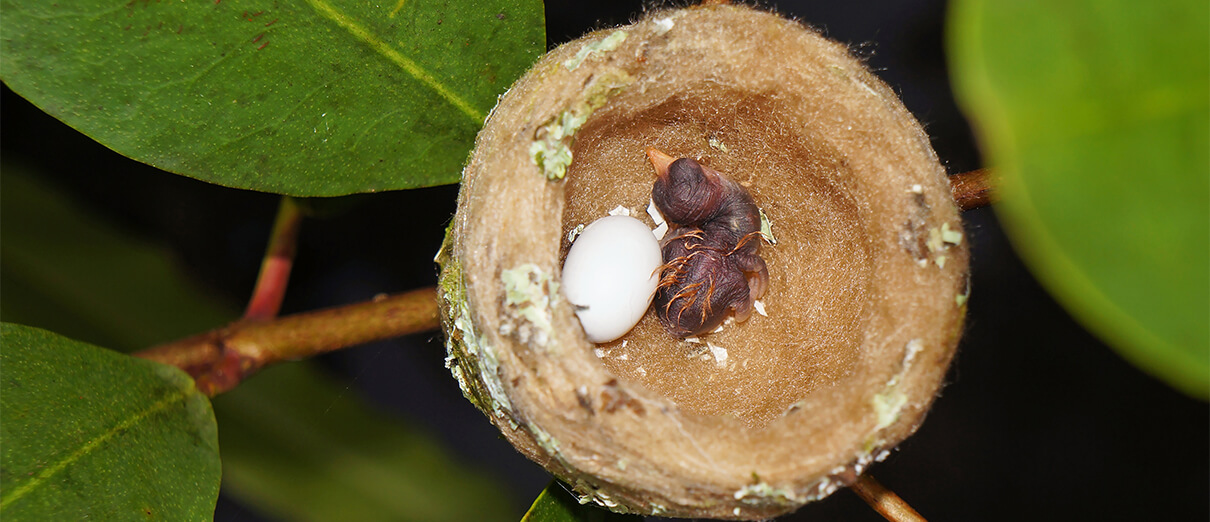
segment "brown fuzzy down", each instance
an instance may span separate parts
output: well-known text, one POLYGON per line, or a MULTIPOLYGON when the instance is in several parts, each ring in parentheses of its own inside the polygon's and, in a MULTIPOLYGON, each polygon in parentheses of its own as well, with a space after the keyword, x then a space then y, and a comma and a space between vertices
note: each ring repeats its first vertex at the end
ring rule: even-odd
POLYGON ((754 302, 762 296, 768 280, 767 268, 759 253, 761 237, 759 210, 746 190, 723 174, 703 166, 691 158, 674 159, 654 149, 648 149, 657 177, 652 190, 652 201, 662 217, 678 226, 661 241, 663 264, 652 308, 668 332, 675 337, 684 338, 712 331, 727 319, 746 320, 753 310, 754 302))
POLYGON ((665 239, 662 250, 665 263, 661 268, 661 276, 652 305, 653 311, 670 334, 677 338, 684 338, 712 331, 728 318, 733 317, 742 321, 750 315, 755 297, 749 287, 747 274, 739 262, 746 260, 760 263, 758 271, 765 268, 759 257, 743 255, 734 245, 721 241, 718 234, 711 235, 698 227, 681 227, 674 230, 671 237, 665 239))
POLYGON ((519 450, 565 480, 590 500, 615 509, 684 517, 762 519, 784 513, 852 481, 866 466, 917 429, 939 388, 961 332, 968 257, 962 224, 945 176, 921 128, 890 91, 842 47, 791 21, 749 8, 723 5, 653 12, 634 25, 594 33, 550 52, 504 96, 483 129, 464 175, 458 210, 440 258, 451 366, 466 391, 519 450), (598 346, 587 342, 571 305, 556 292, 560 268, 574 230, 621 206, 648 225, 653 175, 644 151, 649 147, 696 160, 732 177, 767 216, 776 242, 760 247, 769 278, 760 313, 693 341, 669 337, 651 310, 624 338, 598 346), (573 160, 562 179, 548 178, 532 153, 553 136, 570 146, 573 160), (571 138, 551 130, 589 112, 571 138), (527 293, 516 292, 517 272, 527 293))

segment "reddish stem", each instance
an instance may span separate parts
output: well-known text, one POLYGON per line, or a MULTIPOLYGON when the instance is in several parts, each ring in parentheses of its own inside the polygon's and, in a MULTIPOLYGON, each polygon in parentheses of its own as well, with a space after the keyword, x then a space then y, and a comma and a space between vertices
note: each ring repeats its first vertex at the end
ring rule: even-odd
POLYGON ((278 315, 285 294, 297 247, 297 240, 303 216, 302 212, 296 200, 290 197, 283 197, 281 202, 255 288, 244 315, 244 319, 256 321, 272 319, 278 315))
POLYGON ((892 491, 886 488, 869 475, 858 476, 858 480, 849 487, 852 490, 888 521, 893 522, 927 522, 924 518, 901 498, 892 491))

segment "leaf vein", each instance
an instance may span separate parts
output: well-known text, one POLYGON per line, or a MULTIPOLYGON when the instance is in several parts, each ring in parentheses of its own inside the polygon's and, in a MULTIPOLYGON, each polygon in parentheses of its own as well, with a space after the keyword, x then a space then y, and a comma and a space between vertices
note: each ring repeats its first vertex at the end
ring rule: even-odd
POLYGON ((409 74, 433 90, 463 113, 469 117, 477 124, 482 124, 485 118, 484 114, 469 103, 453 92, 440 81, 414 62, 347 16, 323 0, 307 0, 321 14, 331 20, 409 74))
POLYGON ((166 397, 117 424, 101 435, 89 441, 73 452, 57 462, 47 467, 24 484, 7 492, 0 500, 0 509, 4 508, 29 493, 56 474, 98 448, 110 439, 150 416, 160 412, 179 402, 183 402, 187 396, 182 390, 177 393, 166 397))

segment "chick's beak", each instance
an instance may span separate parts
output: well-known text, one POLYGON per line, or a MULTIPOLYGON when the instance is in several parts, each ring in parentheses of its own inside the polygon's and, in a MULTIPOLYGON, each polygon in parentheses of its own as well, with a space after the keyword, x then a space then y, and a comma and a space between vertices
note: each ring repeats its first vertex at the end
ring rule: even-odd
POLYGON ((647 147, 646 153, 655 170, 657 176, 662 179, 667 177, 669 166, 674 162, 676 158, 652 147, 647 147))

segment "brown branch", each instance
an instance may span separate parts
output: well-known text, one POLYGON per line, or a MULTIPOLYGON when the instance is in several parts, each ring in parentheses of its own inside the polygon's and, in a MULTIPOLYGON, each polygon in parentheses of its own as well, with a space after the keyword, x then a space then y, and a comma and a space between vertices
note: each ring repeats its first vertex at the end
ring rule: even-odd
POLYGON ((439 328, 439 310, 435 288, 430 287, 378 298, 370 301, 287 316, 271 320, 241 320, 215 330, 150 348, 134 355, 181 368, 192 376, 203 393, 212 396, 229 390, 263 367, 281 361, 299 359, 361 344, 439 328))
POLYGON ((852 490, 887 520, 891 522, 926 522, 926 519, 917 512, 901 498, 893 492, 883 486, 868 474, 857 477, 857 481, 849 487, 852 490))
POLYGON ((993 171, 989 169, 981 169, 948 176, 955 201, 962 210, 969 210, 989 205, 996 200, 995 186, 1000 181, 993 171))
POLYGON ((290 197, 283 197, 281 201, 269 242, 253 294, 244 315, 245 320, 267 320, 277 316, 286 290, 297 246, 297 240, 302 220, 303 214, 297 201, 290 197))

